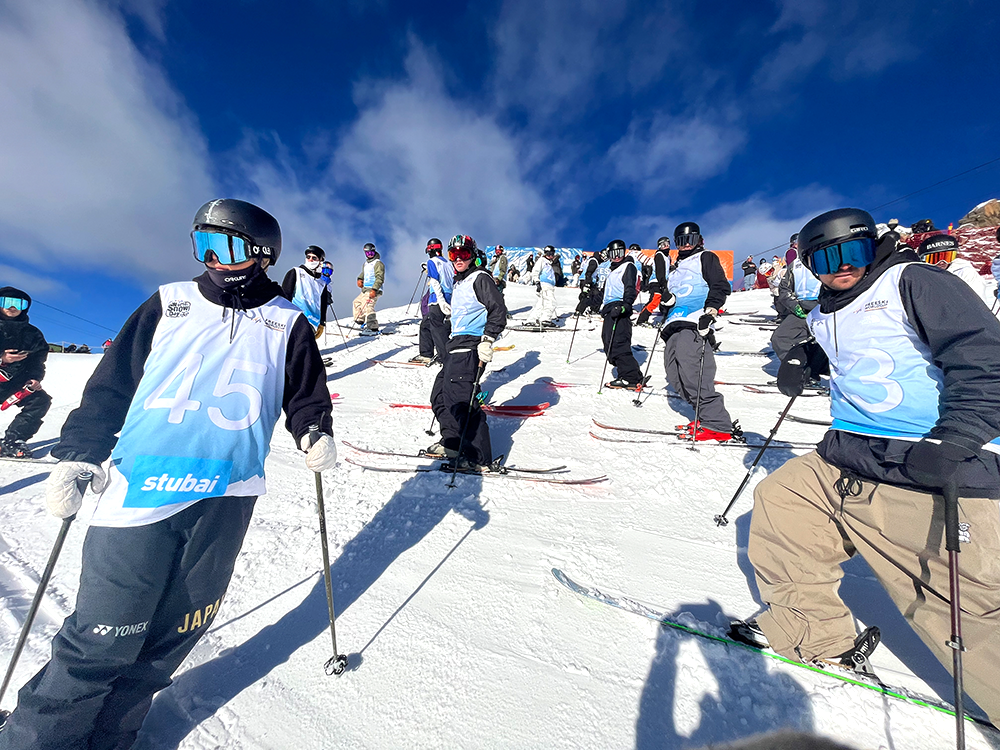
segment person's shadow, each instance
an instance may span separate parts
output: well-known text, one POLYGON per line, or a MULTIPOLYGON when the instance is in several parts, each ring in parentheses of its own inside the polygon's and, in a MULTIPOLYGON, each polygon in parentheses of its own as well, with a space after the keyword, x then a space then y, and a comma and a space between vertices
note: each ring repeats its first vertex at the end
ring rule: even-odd
MULTIPOLYGON (((668 627, 660 627, 656 650, 642 694, 636 726, 636 748, 664 750, 702 747, 711 743, 729 742, 752 735, 781 728, 792 728, 807 732, 814 726, 809 696, 792 676, 770 669, 770 658, 748 649, 711 642, 668 627), (705 665, 711 671, 710 678, 703 673, 705 665)), ((669 617, 691 626, 713 630, 730 621, 716 601, 706 603, 683 604, 669 617)))
MULTIPOLYGON (((193 729, 222 706, 286 661, 299 648, 320 637, 329 637, 330 626, 324 579, 319 575, 312 590, 300 604, 241 644, 225 651, 213 659, 179 674, 171 686, 157 695, 146 718, 135 748, 175 749, 193 729), (204 700, 205 696, 213 696, 210 704, 204 700)), ((341 551, 331 565, 331 577, 337 616, 341 615, 379 579, 399 556, 416 545, 452 510, 463 516, 472 524, 453 550, 473 531, 483 528, 489 522, 489 514, 479 501, 483 481, 481 477, 463 475, 456 477, 456 489, 449 491, 447 474, 420 473, 406 481, 389 501, 341 551)), ((362 660, 361 653, 351 653, 348 669, 357 669, 362 660)), ((368 646, 395 617, 395 613, 368 641, 368 646)), ((316 559, 321 560, 319 540, 315 539, 316 559)), ((330 499, 328 513, 336 511, 330 499)), ((400 603, 401 610, 410 598, 400 603)), ((436 572, 443 560, 429 574, 436 572)))

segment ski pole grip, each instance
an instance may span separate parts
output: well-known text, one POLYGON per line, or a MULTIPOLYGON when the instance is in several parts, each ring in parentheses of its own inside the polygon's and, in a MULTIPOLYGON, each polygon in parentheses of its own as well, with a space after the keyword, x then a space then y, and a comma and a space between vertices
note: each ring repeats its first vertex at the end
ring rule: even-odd
POLYGON ((312 447, 320 438, 320 429, 318 425, 311 425, 306 429, 308 430, 307 435, 309 439, 309 446, 312 447))
POLYGON ((76 479, 76 485, 81 495, 85 494, 87 488, 90 484, 93 478, 93 472, 87 471, 79 474, 76 479))
POLYGON ((959 545, 959 534, 958 491, 955 483, 951 482, 942 489, 942 493, 944 504, 946 549, 951 552, 960 552, 959 545))

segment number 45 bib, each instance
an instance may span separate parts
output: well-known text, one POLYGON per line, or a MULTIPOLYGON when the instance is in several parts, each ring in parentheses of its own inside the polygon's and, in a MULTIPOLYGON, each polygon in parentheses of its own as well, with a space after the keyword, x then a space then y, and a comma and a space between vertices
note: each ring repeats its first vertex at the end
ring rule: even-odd
POLYGON ((263 306, 245 311, 224 310, 204 298, 193 281, 161 286, 160 295, 163 313, 157 326, 142 377, 131 402, 119 440, 112 455, 111 484, 100 500, 91 524, 106 526, 141 526, 171 516, 203 498, 223 495, 246 496, 265 494, 264 463, 282 404, 288 334, 301 311, 279 296, 263 306))

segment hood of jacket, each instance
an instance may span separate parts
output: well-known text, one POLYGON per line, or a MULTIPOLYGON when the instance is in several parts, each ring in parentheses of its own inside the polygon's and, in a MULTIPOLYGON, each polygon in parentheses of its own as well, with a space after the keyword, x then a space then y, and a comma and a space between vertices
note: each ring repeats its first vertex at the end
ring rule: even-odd
POLYGON ((30 309, 32 302, 30 295, 23 291, 11 286, 5 286, 0 289, 0 297, 7 296, 12 297, 16 297, 24 299, 28 301, 28 307, 24 310, 15 318, 10 318, 2 317, 3 321, 16 324, 29 322, 29 317, 28 313, 30 309))

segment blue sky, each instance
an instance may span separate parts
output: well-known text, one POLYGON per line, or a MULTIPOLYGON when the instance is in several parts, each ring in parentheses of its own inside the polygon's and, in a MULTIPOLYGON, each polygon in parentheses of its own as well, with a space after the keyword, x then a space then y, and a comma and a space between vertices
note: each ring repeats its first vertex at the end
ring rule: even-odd
MULTIPOLYGON (((1000 16, 991 0, 954 3, 787 0, 772 2, 534 2, 523 0, 415 4, 380 0, 313 1, 7 0, 0 9, 0 281, 23 287, 39 301, 32 316, 51 340, 100 343, 109 332, 53 310, 53 306, 113 330, 161 283, 198 274, 187 236, 195 209, 210 198, 228 196, 254 201, 278 217, 285 241, 275 278, 300 261, 306 244, 320 244, 336 264, 336 312, 346 316, 366 241, 375 241, 388 265, 387 303, 406 301, 412 291, 427 237, 469 233, 482 244, 602 247, 616 237, 648 247, 682 220, 698 220, 710 247, 734 250, 738 259, 782 243, 815 213, 845 204, 871 208, 1000 156, 1000 105, 993 90, 1000 67, 1000 16)), ((927 216, 943 226, 1000 191, 1000 163, 873 213, 881 221, 896 216, 906 225, 927 216)))

